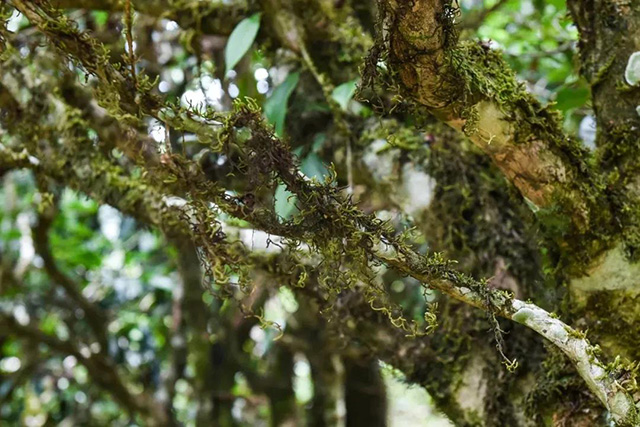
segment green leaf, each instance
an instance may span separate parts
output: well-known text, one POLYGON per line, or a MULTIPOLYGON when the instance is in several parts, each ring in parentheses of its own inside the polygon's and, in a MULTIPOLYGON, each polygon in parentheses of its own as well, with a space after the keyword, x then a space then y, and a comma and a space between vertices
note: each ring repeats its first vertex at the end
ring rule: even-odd
POLYGON ((307 177, 311 178, 315 178, 320 181, 324 179, 324 176, 329 174, 327 169, 318 155, 314 153, 311 153, 302 161, 300 169, 307 177))
POLYGON ((320 133, 315 136, 313 141, 312 150, 315 153, 319 153, 326 141, 326 134, 324 133, 320 133))
POLYGON ((333 90, 332 94, 332 98, 340 105, 343 110, 346 110, 349 102, 352 98, 356 90, 357 84, 357 79, 342 84, 338 86, 333 90))
POLYGON ((275 199, 274 209, 276 214, 282 218, 287 219, 291 217, 293 213, 295 213, 297 209, 295 205, 296 197, 294 194, 287 190, 285 184, 280 184, 276 189, 274 197, 275 199))
POLYGON ((256 13, 251 16, 241 21, 233 30, 228 40, 225 50, 225 54, 226 72, 234 68, 237 64, 247 52, 253 43, 260 27, 260 23, 261 13, 256 13))
POLYGON ((265 102, 264 107, 264 111, 268 121, 274 125, 277 136, 282 136, 284 131, 284 126, 287 108, 288 99, 297 85, 299 80, 300 72, 289 74, 285 81, 275 89, 269 98, 265 102))
POLYGON ((564 87, 557 92, 556 100, 556 108, 564 112, 566 112, 571 109, 577 108, 586 105, 590 98, 590 92, 588 88, 584 87, 564 87))
POLYGON ((92 11, 91 14, 96 22, 97 26, 101 28, 105 26, 107 22, 109 17, 109 13, 104 11, 92 11))
POLYGON ((565 7, 565 2, 562 0, 547 0, 547 4, 553 5, 556 9, 556 10, 560 11, 564 9, 565 7))

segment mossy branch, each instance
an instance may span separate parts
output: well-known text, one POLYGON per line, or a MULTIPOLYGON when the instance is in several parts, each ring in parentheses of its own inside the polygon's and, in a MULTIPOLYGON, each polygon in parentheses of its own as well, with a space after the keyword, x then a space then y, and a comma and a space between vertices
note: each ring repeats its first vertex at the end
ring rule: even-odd
MULTIPOLYGON (((584 251, 596 252, 602 248, 592 242, 615 233, 615 222, 607 212, 608 201, 601 177, 593 170, 589 152, 578 143, 565 135, 559 113, 540 104, 517 79, 498 51, 476 42, 458 43, 455 23, 459 11, 450 0, 401 2, 382 0, 380 4, 380 19, 385 36, 371 53, 378 58, 369 58, 368 64, 377 64, 383 59, 394 76, 404 98, 427 110, 441 121, 462 132, 496 164, 507 179, 517 187, 524 198, 539 210, 546 212, 555 212, 556 217, 568 218, 570 222, 569 236, 573 244, 580 242, 584 251)), ((365 70, 365 81, 372 81, 372 76, 378 72, 374 65, 365 70)))
MULTIPOLYGON (((436 255, 428 257, 419 254, 398 237, 381 221, 360 211, 331 184, 309 181, 301 175, 287 144, 275 137, 254 104, 237 105, 229 117, 215 115, 207 118, 223 124, 211 146, 219 150, 236 150, 240 157, 236 170, 248 178, 250 188, 259 189, 281 181, 298 197, 302 214, 288 221, 279 221, 272 211, 263 206, 254 206, 245 198, 226 195, 223 189, 208 181, 197 164, 175 153, 162 166, 152 170, 150 179, 135 181, 100 156, 84 157, 87 153, 73 153, 63 164, 73 163, 75 167, 60 171, 60 159, 41 159, 51 163, 45 169, 52 175, 102 201, 107 201, 164 229, 182 227, 216 264, 216 268, 241 264, 244 250, 221 244, 225 235, 220 236, 215 213, 208 207, 213 201, 228 214, 249 222, 259 229, 289 238, 293 242, 304 242, 327 259, 334 257, 349 259, 349 267, 354 269, 340 277, 347 280, 371 277, 370 263, 385 263, 460 301, 526 325, 551 341, 568 355, 589 388, 601 401, 620 425, 631 425, 638 420, 638 414, 631 395, 616 383, 613 373, 608 373, 596 356, 596 349, 581 335, 539 307, 513 298, 506 293, 489 289, 484 283, 457 272, 450 263, 436 255), (185 196, 192 210, 177 218, 166 206, 166 194, 185 196)), ((118 96, 125 96, 129 87, 125 78, 98 54, 99 45, 87 35, 68 25, 56 25, 52 16, 45 10, 19 0, 13 0, 14 4, 49 36, 59 48, 78 61, 106 86, 113 79, 118 83, 109 87, 118 96)), ((139 88, 133 100, 137 114, 158 115, 164 104, 139 88)), ((482 113, 491 110, 500 117, 486 118, 502 132, 499 106, 494 105, 494 111, 488 107, 479 112, 478 127, 483 125, 482 113)), ((26 156, 8 156, 24 167, 37 167, 26 156)), ((546 201, 545 190, 541 190, 540 204, 546 201)), ((174 115, 175 124, 181 125, 182 117, 174 115)), ((429 43, 422 40, 423 50, 429 50, 429 43)), ((536 150, 545 148, 535 144, 536 150)))

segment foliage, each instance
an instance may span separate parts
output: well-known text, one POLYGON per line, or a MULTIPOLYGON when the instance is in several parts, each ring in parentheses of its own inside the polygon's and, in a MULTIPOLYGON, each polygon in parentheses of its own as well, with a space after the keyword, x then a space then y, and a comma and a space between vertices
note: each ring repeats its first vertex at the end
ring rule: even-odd
POLYGON ((237 64, 247 52, 253 43, 260 27, 260 13, 256 13, 240 22, 234 29, 234 30, 230 35, 225 50, 225 58, 226 74, 236 66, 237 64))

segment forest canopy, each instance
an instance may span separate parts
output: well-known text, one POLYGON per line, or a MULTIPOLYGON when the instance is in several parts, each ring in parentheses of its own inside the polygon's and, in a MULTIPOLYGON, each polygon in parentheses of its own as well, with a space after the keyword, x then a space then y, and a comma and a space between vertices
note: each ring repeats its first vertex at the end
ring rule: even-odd
POLYGON ((640 3, 636 0, 376 0, 3 0, 0 4, 0 416, 1 425, 280 426, 356 426, 417 425, 502 426, 640 426, 640 114, 640 3))

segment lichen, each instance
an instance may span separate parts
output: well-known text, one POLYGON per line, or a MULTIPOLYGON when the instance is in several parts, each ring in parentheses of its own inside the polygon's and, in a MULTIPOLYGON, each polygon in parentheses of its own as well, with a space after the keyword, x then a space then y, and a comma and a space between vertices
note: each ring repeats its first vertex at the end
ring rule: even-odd
POLYGON ((631 86, 637 86, 640 82, 640 51, 631 54, 628 60, 625 70, 625 79, 627 83, 631 86))

